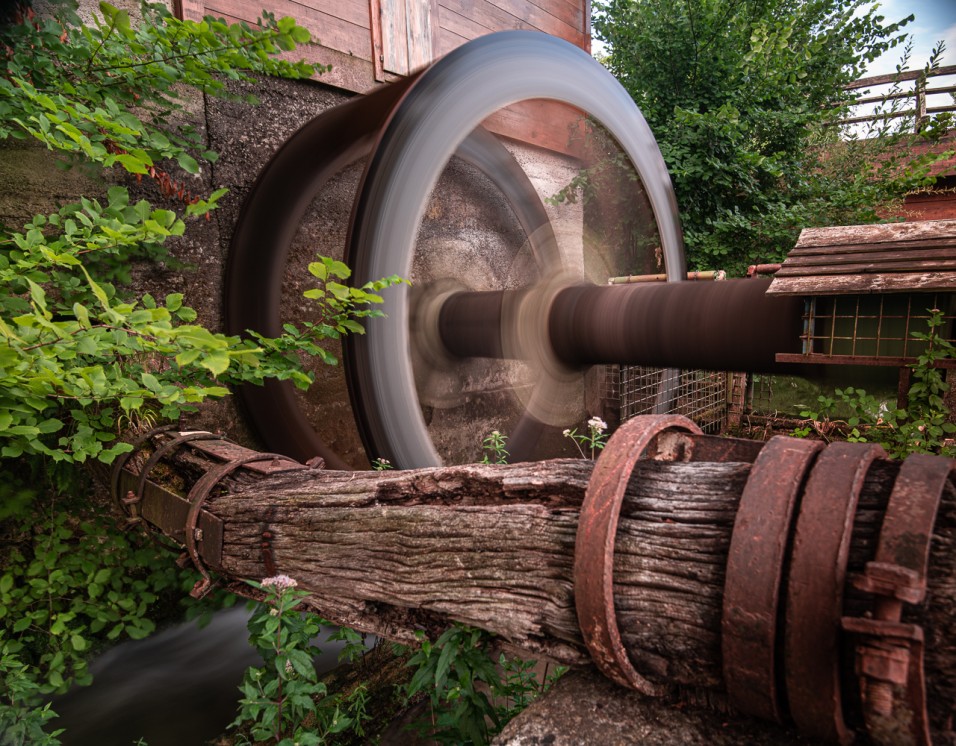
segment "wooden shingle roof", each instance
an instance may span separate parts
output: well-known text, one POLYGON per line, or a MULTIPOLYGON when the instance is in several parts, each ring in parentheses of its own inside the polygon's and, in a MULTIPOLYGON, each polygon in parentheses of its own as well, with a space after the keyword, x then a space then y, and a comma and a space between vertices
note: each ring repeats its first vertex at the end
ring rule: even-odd
POLYGON ((951 290, 956 293, 956 219, 902 223, 804 229, 798 241, 775 276, 767 293, 794 295, 824 295, 951 290))

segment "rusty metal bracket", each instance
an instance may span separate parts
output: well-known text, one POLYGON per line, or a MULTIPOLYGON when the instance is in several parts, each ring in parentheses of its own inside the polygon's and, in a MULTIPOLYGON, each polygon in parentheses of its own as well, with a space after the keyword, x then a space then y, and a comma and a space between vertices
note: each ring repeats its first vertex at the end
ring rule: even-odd
POLYGON ((729 550, 724 591, 722 625, 722 657, 725 682, 731 703, 740 711, 765 719, 783 722, 785 709, 778 685, 778 637, 784 569, 794 515, 808 472, 823 447, 821 442, 777 436, 769 440, 756 458, 740 499, 729 550))
POLYGON ((164 456, 175 451, 179 446, 191 442, 203 440, 224 440, 223 436, 204 431, 191 431, 182 433, 155 449, 139 472, 136 491, 136 495, 141 499, 150 474, 155 467, 164 456))
POLYGON ((658 435, 667 430, 680 430, 701 434, 700 428, 689 419, 676 415, 648 415, 627 420, 611 437, 595 465, 581 510, 575 545, 574 568, 574 593, 577 616, 584 640, 593 660, 604 675, 621 685, 652 696, 662 696, 667 690, 663 685, 648 681, 634 668, 624 648, 617 622, 613 596, 613 564, 616 528, 626 489, 636 463, 658 435))
MULTIPOLYGON (((190 592, 191 597, 200 598, 204 596, 212 589, 212 580, 207 569, 200 556, 199 545, 203 540, 203 534, 198 525, 201 511, 212 490, 220 481, 247 464, 258 461, 294 461, 288 457, 280 454, 255 452, 241 458, 223 463, 207 471, 192 487, 187 496, 189 507, 185 523, 185 543, 188 556, 202 577, 190 592)), ((297 467, 302 466, 295 462, 297 467)))
POLYGON ((264 530, 261 535, 262 540, 260 544, 262 558, 265 569, 268 576, 275 576, 278 571, 276 566, 272 549, 272 545, 273 533, 268 530, 264 530))
POLYGON ((917 604, 925 598, 931 537, 943 490, 953 471, 956 461, 918 453, 908 457, 901 466, 893 487, 882 525, 874 561, 868 563, 862 575, 851 579, 855 587, 873 595, 872 618, 843 617, 843 629, 857 635, 856 661, 866 726, 873 741, 878 744, 905 743, 928 746, 931 742, 926 701, 923 665, 923 630, 918 626, 900 623, 904 603, 917 604), (909 740, 900 741, 901 730, 909 732, 909 740))
POLYGON ((115 460, 111 473, 111 495, 118 509, 125 513, 122 501, 125 496, 121 496, 119 484, 121 474, 127 463, 138 450, 155 435, 174 430, 179 426, 175 424, 168 424, 153 429, 134 438, 130 443, 133 449, 122 454, 115 460))
POLYGON ((840 685, 840 661, 839 638, 841 629, 842 603, 853 523, 860 493, 869 467, 876 459, 887 457, 879 445, 839 442, 830 444, 818 457, 808 479, 797 519, 788 578, 784 646, 785 676, 790 713, 799 728, 805 733, 830 742, 850 743, 854 733, 845 725, 840 685))

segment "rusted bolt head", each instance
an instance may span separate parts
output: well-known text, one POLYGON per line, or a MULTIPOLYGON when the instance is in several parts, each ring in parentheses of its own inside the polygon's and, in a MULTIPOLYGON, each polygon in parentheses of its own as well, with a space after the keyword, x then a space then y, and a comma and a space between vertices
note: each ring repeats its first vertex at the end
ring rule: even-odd
POLYGON ((909 603, 919 603, 925 595, 925 581, 918 572, 895 564, 879 562, 868 562, 864 574, 854 579, 854 585, 862 591, 895 599, 909 603))
POLYGON ((873 680, 891 683, 897 685, 904 685, 908 679, 910 656, 908 649, 895 646, 891 646, 884 648, 876 648, 869 645, 859 648, 857 662, 857 670, 859 674, 873 680))

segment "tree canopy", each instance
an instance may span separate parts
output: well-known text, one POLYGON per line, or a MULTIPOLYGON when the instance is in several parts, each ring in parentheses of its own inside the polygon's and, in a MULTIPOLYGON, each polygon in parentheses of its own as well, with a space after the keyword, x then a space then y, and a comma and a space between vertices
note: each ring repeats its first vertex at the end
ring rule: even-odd
POLYGON ((883 205, 926 177, 925 161, 902 164, 889 150, 900 134, 881 138, 875 152, 873 141, 841 142, 837 125, 850 98, 843 86, 863 75, 867 64, 905 41, 904 28, 913 15, 889 23, 868 0, 595 0, 594 32, 608 47, 605 64, 635 99, 655 134, 674 181, 691 265, 739 272, 750 263, 779 260, 794 243, 800 228, 807 226, 875 222, 883 205))

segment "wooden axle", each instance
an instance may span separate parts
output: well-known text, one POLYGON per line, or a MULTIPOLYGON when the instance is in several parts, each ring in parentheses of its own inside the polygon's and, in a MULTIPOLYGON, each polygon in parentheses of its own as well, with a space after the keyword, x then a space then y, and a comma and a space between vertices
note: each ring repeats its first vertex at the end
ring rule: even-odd
MULTIPOLYGON (((141 471, 148 459, 143 451, 121 464, 113 482, 134 524, 145 524, 184 545, 202 570, 218 572, 231 589, 250 595, 252 589, 239 581, 284 573, 312 594, 307 605, 331 621, 399 641, 414 642, 417 629, 435 633, 455 621, 480 627, 523 649, 574 666, 590 659, 579 619, 582 577, 575 577, 576 552, 580 555, 582 512, 593 511, 592 462, 568 459, 509 465, 474 465, 386 472, 328 471, 245 449, 218 439, 191 439, 164 453, 164 478, 141 471), (196 484, 214 470, 225 478, 197 492, 196 484)), ((762 474, 760 491, 774 490, 771 467, 759 460, 764 444, 676 432, 665 427, 626 479, 612 549, 612 611, 629 664, 660 694, 691 688, 724 697, 752 712, 741 694, 740 667, 722 651, 734 605, 747 598, 748 574, 740 572, 739 560, 761 554, 738 547, 749 528, 734 525, 755 505, 752 475, 762 474), (727 573, 737 575, 732 593, 727 573)), ((832 714, 849 729, 871 727, 852 653, 873 639, 859 640, 840 619, 884 618, 873 613, 883 576, 867 564, 888 557, 880 532, 902 467, 862 443, 861 457, 851 443, 840 446, 826 459, 807 450, 807 475, 790 488, 799 504, 802 489, 813 482, 810 458, 819 460, 824 488, 841 474, 856 474, 846 530, 829 529, 846 547, 843 565, 821 566, 821 575, 870 577, 869 583, 848 583, 836 597, 813 600, 837 621, 821 633, 837 647, 804 652, 825 675, 834 672, 838 693, 832 714)), ((947 732, 956 701, 956 684, 951 675, 956 655, 950 641, 956 638, 956 493, 948 477, 951 461, 930 459, 946 466, 924 584, 926 601, 908 594, 904 622, 920 629, 929 718, 935 734, 947 732)), ((771 648, 771 659, 789 661, 784 670, 744 668, 743 677, 769 675, 779 687, 770 717, 797 722, 802 730, 825 738, 831 723, 812 718, 816 688, 802 684, 803 669, 771 648)), ((777 605, 770 610, 771 645, 807 638, 805 626, 790 630, 804 601, 782 572, 752 575, 753 586, 780 582, 777 605)), ((816 518, 803 519, 796 508, 785 532, 780 567, 806 562, 813 553, 792 544, 816 518)), ((147 439, 146 448, 160 448, 178 435, 166 432, 147 439)), ((789 439, 775 439, 774 463, 789 439)))

